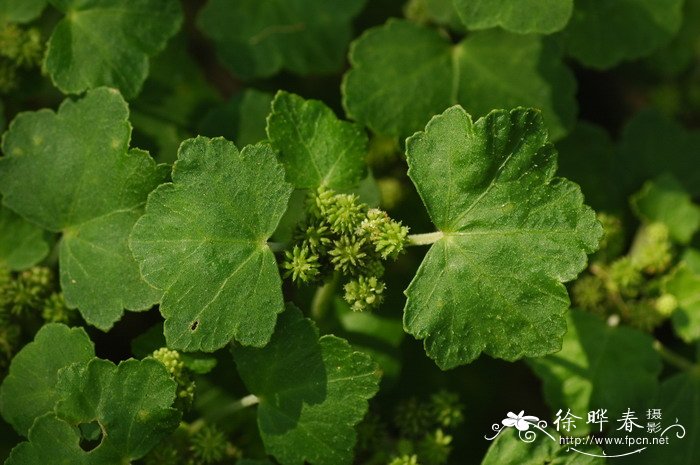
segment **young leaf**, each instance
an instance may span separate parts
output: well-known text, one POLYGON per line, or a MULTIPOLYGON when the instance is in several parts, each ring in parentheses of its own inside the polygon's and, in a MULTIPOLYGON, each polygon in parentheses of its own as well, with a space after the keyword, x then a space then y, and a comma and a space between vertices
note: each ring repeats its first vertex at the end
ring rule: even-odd
POLYGON ((6 156, 0 159, 0 186, 4 204, 29 220, 50 231, 63 232, 59 252, 61 286, 68 306, 79 308, 86 321, 105 331, 121 317, 124 308, 136 311, 147 309, 159 300, 160 293, 142 281, 137 265, 127 247, 127 238, 134 223, 141 214, 148 193, 163 180, 165 174, 144 151, 128 149, 131 127, 128 122, 128 106, 116 90, 101 88, 89 92, 79 101, 65 100, 56 113, 46 110, 20 114, 13 122, 3 141, 3 150, 6 156))
MULTIPOLYGON (((528 360, 529 364, 543 381, 546 400, 554 411, 559 408, 570 408, 572 412, 586 412, 602 408, 607 410, 610 423, 603 428, 618 428, 614 421, 628 408, 642 410, 647 408, 654 399, 658 389, 658 379, 662 366, 660 356, 652 347, 653 340, 649 335, 628 327, 611 327, 597 317, 574 309, 570 314, 567 331, 561 351, 546 357, 528 360)), ((576 434, 583 434, 587 432, 599 433, 599 425, 590 425, 582 421, 577 424, 576 434)))
POLYGON ((272 110, 267 120, 267 134, 271 144, 280 152, 280 159, 284 165, 288 181, 298 188, 314 189, 322 185, 334 189, 348 189, 356 186, 366 173, 365 157, 367 152, 368 139, 363 129, 355 124, 339 120, 323 102, 315 100, 306 100, 296 95, 279 91, 272 102, 272 110))
POLYGON ((56 463, 54 457, 61 457, 64 464, 84 464, 107 465, 129 463, 142 457, 162 439, 176 428, 180 420, 180 412, 172 407, 176 392, 176 384, 162 364, 152 359, 123 361, 117 366, 106 360, 94 359, 87 364, 75 364, 61 371, 57 388, 61 396, 54 413, 50 413, 38 419, 29 431, 29 441, 19 444, 12 452, 7 465, 39 465, 43 463, 56 463), (97 421, 102 434, 100 444, 88 453, 79 446, 79 437, 77 426, 97 421))
POLYGON ((353 68, 343 77, 343 104, 349 116, 383 135, 408 136, 423 127, 431 117, 451 105, 460 104, 476 115, 483 115, 495 108, 508 108, 520 105, 540 108, 553 138, 562 137, 574 123, 576 111, 575 82, 571 73, 561 60, 560 54, 555 44, 533 35, 525 36, 494 30, 470 34, 466 39, 454 45, 436 31, 404 21, 389 20, 385 25, 369 30, 353 43, 349 58, 353 68))
POLYGON ((697 464, 700 459, 700 443, 698 436, 700 428, 700 371, 696 366, 694 371, 683 372, 673 376, 663 382, 659 393, 658 408, 662 411, 664 428, 677 422, 685 428, 684 436, 678 437, 680 430, 676 427, 670 428, 666 434, 669 439, 668 444, 651 448, 643 453, 634 463, 640 465, 656 465, 671 462, 675 465, 690 465, 697 464))
POLYGON ((426 352, 444 370, 475 360, 481 352, 510 361, 525 356, 538 356, 558 351, 567 326, 564 316, 569 304, 567 292, 562 283, 573 279, 586 266, 586 254, 595 251, 602 232, 593 211, 584 205, 579 186, 563 178, 555 178, 556 151, 549 142, 540 113, 534 110, 495 111, 475 123, 462 107, 455 106, 432 119, 425 130, 406 140, 409 174, 442 237, 432 245, 406 292, 407 298, 404 316, 404 328, 419 339, 425 339, 426 352))
POLYGON ((610 68, 624 61, 642 57, 670 41, 681 26, 683 0, 619 0, 602 3, 598 0, 576 0, 574 13, 564 32, 569 54, 587 66, 602 69, 610 68))
POLYGON ((245 79, 271 76, 284 69, 302 75, 337 71, 341 67, 351 34, 350 22, 362 9, 366 0, 274 0, 262 2, 258 0, 240 0, 233 3, 227 0, 209 0, 198 20, 199 28, 215 42, 220 59, 238 75, 245 79))
POLYGON ((680 265, 663 283, 664 291, 671 294, 677 299, 678 307, 673 314, 672 321, 674 329, 681 339, 689 343, 700 339, 700 251, 693 249, 688 249, 683 256, 680 265))
POLYGON ((603 455, 602 451, 597 446, 581 446, 576 448, 586 453, 582 454, 575 452, 568 446, 559 444, 559 435, 553 431, 548 431, 556 440, 552 440, 544 433, 534 429, 532 431, 538 436, 534 442, 525 441, 519 437, 518 431, 514 428, 508 428, 495 439, 480 465, 503 465, 507 464, 530 465, 604 465, 608 462, 603 458, 591 456, 587 454, 603 455))
POLYGON ((34 341, 28 344, 14 357, 7 377, 0 388, 0 410, 4 419, 13 426, 18 433, 26 436, 35 419, 53 410, 59 396, 56 387, 59 370, 75 363, 88 362, 95 356, 92 342, 82 328, 69 328, 65 325, 52 323, 42 327, 36 335, 34 341))
POLYGON ((660 222, 666 225, 672 238, 682 244, 687 244, 700 227, 700 207, 694 204, 690 196, 674 177, 669 175, 663 175, 652 181, 648 181, 637 194, 631 198, 632 205, 642 220, 650 222, 660 222))
POLYGON ((34 265, 43 259, 50 251, 42 229, 26 221, 11 210, 0 205, 0 267, 6 267, 12 270, 20 270, 34 265))
POLYGON ((46 6, 47 0, 0 0, 0 25, 7 23, 26 23, 38 18, 46 6))
POLYGON ((136 96, 148 74, 148 58, 163 49, 168 39, 176 33, 182 20, 182 14, 179 2, 170 0, 134 0, 117 4, 112 0, 50 0, 55 7, 66 15, 58 24, 48 42, 45 60, 45 67, 55 85, 64 93, 80 93, 88 89, 100 86, 109 86, 117 88, 128 98, 136 96))
POLYGON ((483 29, 499 26, 507 30, 518 33, 540 33, 549 34, 563 29, 569 20, 573 9, 573 0, 454 0, 455 6, 465 26, 472 30, 483 29))
POLYGON ((182 142, 172 174, 173 182, 161 186, 150 195, 145 214, 135 225, 130 240, 130 245, 146 281, 165 292, 159 309, 165 318, 164 334, 170 348, 189 351, 214 351, 234 340, 244 345, 265 346, 273 332, 277 314, 283 311, 281 281, 274 256, 266 241, 273 233, 285 209, 292 187, 284 181, 284 171, 275 158, 275 152, 267 145, 246 146, 240 153, 235 145, 222 138, 210 139, 199 137, 182 142))
POLYGON ((318 329, 295 308, 291 307, 279 317, 275 333, 267 346, 262 349, 235 347, 233 353, 239 372, 249 390, 261 400, 258 409, 258 425, 266 450, 284 465, 337 465, 350 464, 353 457, 352 451, 356 440, 355 426, 364 416, 368 408, 367 401, 377 392, 379 379, 378 369, 368 356, 354 350, 345 340, 331 335, 319 336, 318 329))

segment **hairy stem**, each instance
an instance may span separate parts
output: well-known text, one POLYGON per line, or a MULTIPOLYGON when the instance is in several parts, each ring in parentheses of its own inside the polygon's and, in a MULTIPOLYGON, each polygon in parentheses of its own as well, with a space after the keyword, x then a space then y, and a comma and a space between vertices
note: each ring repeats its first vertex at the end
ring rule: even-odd
POLYGON ((407 245, 410 246, 419 246, 428 245, 432 244, 436 242, 444 236, 443 232, 439 231, 430 233, 416 234, 409 235, 407 245))
POLYGON ((654 349, 658 352, 663 360, 670 365, 675 367, 682 371, 690 371, 696 368, 696 365, 692 362, 684 357, 672 351, 666 347, 659 341, 655 340, 653 344, 654 349))
POLYGON ((339 280, 339 274, 336 272, 330 280, 317 289, 312 300, 311 307, 311 315, 314 320, 319 321, 325 316, 332 303, 339 280))

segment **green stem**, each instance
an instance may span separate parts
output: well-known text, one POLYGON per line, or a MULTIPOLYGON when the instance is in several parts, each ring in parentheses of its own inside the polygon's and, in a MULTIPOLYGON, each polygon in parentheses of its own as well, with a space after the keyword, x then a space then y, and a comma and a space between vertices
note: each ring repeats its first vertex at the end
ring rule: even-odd
POLYGON ((410 246, 418 246, 429 245, 434 243, 441 239, 445 235, 440 231, 430 233, 416 234, 409 235, 407 239, 408 240, 407 245, 410 246))
POLYGON ((696 365, 692 362, 684 357, 672 351, 666 347, 659 341, 655 340, 653 344, 654 349, 658 352, 663 360, 669 364, 677 368, 682 371, 690 371, 696 368, 696 365))
POLYGON ((274 252, 281 252, 286 250, 287 249, 287 245, 286 243, 276 242, 268 242, 267 244, 270 249, 274 252))
POLYGON ((319 321, 325 316, 332 303, 339 280, 339 275, 336 271, 331 279, 318 288, 317 289, 312 300, 311 307, 311 315, 314 320, 319 321))

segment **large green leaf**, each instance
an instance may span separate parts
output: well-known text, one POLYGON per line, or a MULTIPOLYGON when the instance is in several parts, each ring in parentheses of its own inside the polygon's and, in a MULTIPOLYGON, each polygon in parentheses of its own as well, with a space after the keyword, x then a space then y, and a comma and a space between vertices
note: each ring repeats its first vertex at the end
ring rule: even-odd
POLYGON ((64 93, 80 93, 88 89, 100 86, 117 87, 128 99, 138 94, 148 74, 148 58, 163 49, 168 39, 176 33, 182 20, 182 15, 179 2, 170 0, 133 0, 117 3, 112 0, 51 0, 49 1, 66 16, 57 25, 48 43, 44 66, 57 87, 64 93))
MULTIPOLYGON (((653 340, 649 335, 628 327, 611 327, 594 315, 574 310, 568 320, 568 330, 560 352, 544 357, 527 361, 544 383, 545 398, 552 409, 567 408, 579 415, 598 409, 607 409, 610 423, 603 428, 617 428, 616 419, 629 408, 641 412, 651 407, 658 389, 658 378, 662 367, 660 357, 653 347, 653 340)), ((587 432, 599 433, 599 425, 588 425, 585 418, 577 423, 576 434, 583 434, 587 432)))
POLYGON ((29 220, 50 231, 63 232, 60 247, 60 274, 61 286, 69 306, 79 308, 86 321, 104 330, 109 329, 121 316, 124 308, 135 311, 148 309, 159 300, 160 293, 142 280, 137 265, 128 248, 127 239, 134 222, 141 215, 148 193, 164 179, 165 172, 145 152, 128 149, 131 127, 128 122, 128 107, 118 92, 111 89, 101 88, 89 92, 79 101, 65 100, 56 113, 46 110, 19 114, 2 140, 5 157, 0 159, 0 187, 4 204, 29 220))
POLYGON ((322 185, 334 189, 349 189, 357 186, 366 173, 365 159, 367 152, 368 139, 363 129, 355 124, 339 120, 323 102, 315 100, 306 100, 296 95, 279 91, 272 102, 272 110, 267 120, 267 132, 270 143, 280 152, 280 159, 285 167, 287 180, 297 188, 305 188, 314 189, 322 185))
POLYGON ((6 267, 12 270, 20 270, 31 266, 42 260, 49 253, 49 246, 42 229, 28 222, 9 209, 0 205, 0 267, 6 267))
POLYGON ((573 0, 454 0, 455 6, 464 24, 470 29, 483 29, 498 26, 510 31, 520 33, 552 33, 564 28, 569 20, 573 9, 573 0))
POLYGON ((7 22, 12 23, 24 23, 32 21, 39 16, 46 6, 47 0, 0 0, 0 25, 7 22))
POLYGON ((330 335, 319 336, 318 329, 295 308, 291 308, 280 316, 275 333, 267 346, 261 349, 236 347, 232 351, 240 374, 249 390, 261 400, 258 409, 258 424, 266 450, 284 465, 342 465, 351 463, 356 436, 354 427, 364 416, 368 408, 368 400, 377 392, 379 379, 378 369, 368 356, 356 351, 343 339, 330 335))
POLYGON ((180 420, 180 412, 171 406, 176 396, 176 385, 163 365, 154 359, 124 361, 117 366, 106 360, 94 359, 87 364, 75 364, 61 371, 57 387, 60 397, 54 412, 41 417, 33 425, 29 433, 29 440, 14 448, 6 465, 77 464, 103 465, 127 464, 142 457, 161 440, 176 428, 180 420), (96 421, 101 431, 101 440, 98 446, 87 452, 79 446, 80 436, 76 427, 96 421))
POLYGON ((598 447, 590 446, 577 446, 584 454, 575 452, 565 445, 559 445, 559 435, 552 431, 548 431, 556 441, 546 436, 543 432, 532 429, 527 433, 536 433, 538 436, 534 442, 525 441, 518 435, 518 431, 512 427, 500 433, 490 447, 480 465, 591 465, 603 465, 607 463, 604 458, 585 454, 602 455, 603 453, 598 447))
POLYGON ((602 2, 598 0, 576 0, 574 13, 564 33, 569 53, 586 66, 602 69, 613 67, 623 61, 639 58, 648 54, 671 40, 681 25, 683 0, 619 0, 602 2))
POLYGON ((525 356, 539 356, 559 350, 566 329, 565 314, 570 303, 563 282, 574 279, 586 264, 586 254, 595 251, 602 232, 593 211, 584 205, 579 186, 563 178, 555 178, 556 151, 550 143, 539 112, 532 110, 495 111, 474 123, 463 108, 456 106, 433 118, 424 131, 406 140, 409 174, 441 235, 431 247, 406 292, 408 298, 404 315, 404 328, 425 343, 426 352, 443 370, 472 361, 482 352, 510 361, 525 356))
POLYGON ((455 45, 437 31, 399 20, 389 20, 385 25, 369 30, 353 43, 350 53, 351 70, 345 75, 343 86, 343 102, 349 116, 381 134, 396 136, 408 136, 423 127, 431 117, 451 105, 460 104, 474 115, 483 115, 495 108, 510 108, 521 105, 540 108, 553 139, 563 136, 573 125, 576 113, 575 82, 571 73, 561 60, 557 45, 534 35, 523 36, 496 30, 474 33, 455 45))
POLYGON ((286 207, 292 187, 284 181, 284 171, 276 159, 274 151, 267 145, 246 146, 240 153, 234 144, 222 138, 212 139, 200 137, 183 142, 172 172, 173 182, 160 186, 149 197, 145 215, 137 222, 131 235, 130 246, 140 265, 143 278, 165 293, 159 310, 166 319, 164 330, 169 347, 191 351, 213 351, 224 346, 233 339, 243 345, 264 346, 273 332, 277 314, 283 311, 281 281, 274 256, 266 241, 272 235, 286 207))
POLYGON ((14 357, 7 377, 0 388, 0 410, 4 419, 9 423, 21 434, 26 436, 35 419, 47 413, 52 412, 59 395, 56 388, 59 370, 75 363, 88 362, 94 357, 93 345, 88 336, 82 328, 70 328, 61 324, 47 324, 40 329, 33 342, 29 343, 14 357))
POLYGON ((691 198, 684 188, 673 176, 663 175, 652 181, 647 181, 639 192, 632 197, 631 202, 638 215, 644 220, 650 222, 659 222, 664 224, 668 227, 671 237, 676 241, 683 244, 687 244, 700 227, 700 207, 693 203, 691 198))
POLYGON ((664 282, 664 291, 674 296, 678 302, 678 307, 671 318, 675 332, 685 341, 689 343, 700 339, 700 251, 693 249, 688 249, 684 254, 678 267, 664 282))
POLYGON ((342 65, 347 46, 351 36, 350 22, 364 6, 365 0, 241 0, 234 2, 227 0, 210 0, 199 17, 199 28, 215 42, 219 58, 241 78, 265 77, 270 76, 284 69, 302 75, 337 71, 342 65))

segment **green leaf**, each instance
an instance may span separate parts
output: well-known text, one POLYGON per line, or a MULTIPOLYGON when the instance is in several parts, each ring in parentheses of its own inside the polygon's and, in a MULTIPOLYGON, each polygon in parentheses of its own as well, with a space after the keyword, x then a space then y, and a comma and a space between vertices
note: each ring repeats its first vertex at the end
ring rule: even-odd
POLYGON ((495 108, 511 108, 519 105, 536 107, 542 110, 547 125, 553 138, 561 138, 573 125, 576 116, 575 81, 569 69, 562 63, 560 53, 556 44, 533 35, 525 36, 494 30, 474 33, 455 45, 437 31, 406 22, 392 19, 382 26, 368 30, 352 45, 349 58, 353 68, 343 77, 343 103, 348 115, 380 134, 405 137, 422 128, 432 116, 455 104, 460 104, 476 115, 484 115, 495 108))
MULTIPOLYGON (((538 435, 537 439, 532 443, 524 441, 518 436, 518 432, 513 428, 509 428, 503 431, 494 441, 480 465, 503 465, 507 464, 528 465, 603 465, 607 463, 604 458, 581 454, 569 449, 568 445, 559 445, 559 435, 555 432, 549 431, 557 441, 554 441, 543 433, 533 429, 532 431, 538 435)), ((598 447, 590 446, 579 446, 578 449, 588 454, 597 454, 602 455, 602 451, 598 447)))
POLYGON ((47 0, 0 0, 0 26, 4 23, 27 23, 39 17, 46 6, 47 0))
POLYGON ((647 110, 638 113, 624 128, 618 148, 615 178, 620 185, 623 193, 628 196, 639 190, 644 182, 657 176, 661 173, 669 173, 679 181, 692 197, 700 197, 700 170, 696 169, 700 161, 700 131, 688 131, 672 120, 654 110, 647 110))
POLYGON ((683 0, 619 0, 608 2, 601 2, 597 0, 576 0, 574 13, 564 32, 569 54, 587 66, 600 69, 610 68, 624 61, 635 59, 647 55, 670 41, 681 26, 683 0))
POLYGON ((235 142, 237 146, 241 147, 258 143, 266 139, 266 118, 270 111, 273 98, 273 94, 252 89, 247 89, 233 97, 230 101, 213 109, 204 117, 199 126, 199 135, 211 137, 222 136, 235 142))
POLYGON ((700 368, 692 371, 683 372, 669 378, 662 383, 659 396, 658 407, 663 413, 663 427, 669 426, 677 421, 685 428, 685 436, 680 439, 677 435, 679 431, 678 427, 670 428, 666 434, 669 439, 668 444, 649 448, 635 461, 635 465, 655 465, 666 463, 671 459, 674 465, 696 465, 700 459, 700 395, 700 368))
POLYGON ((48 42, 44 66, 56 86, 64 93, 76 94, 97 86, 109 86, 117 88, 128 98, 136 96, 148 74, 149 58, 164 48, 168 39, 176 33, 182 21, 182 14, 179 2, 168 0, 132 0, 118 5, 112 0, 50 0, 55 7, 66 15, 58 24, 48 42))
POLYGON ((6 267, 12 270, 20 270, 34 265, 43 259, 49 252, 49 246, 42 229, 26 221, 7 207, 0 206, 0 267, 6 267))
POLYGON ((198 19, 199 28, 214 41, 221 61, 239 76, 245 79, 271 76, 284 69, 300 75, 335 72, 341 68, 351 33, 351 21, 363 8, 365 0, 270 0, 263 2, 256 0, 242 0, 232 3, 227 0, 209 0, 198 19))
POLYGON ((258 425, 266 450, 284 465, 302 465, 307 462, 313 465, 341 465, 352 463, 356 435, 354 427, 364 416, 368 408, 367 401, 377 392, 379 379, 378 369, 369 357, 360 352, 355 352, 345 340, 331 335, 319 336, 318 330, 310 320, 304 318, 299 310, 292 307, 280 316, 275 333, 267 346, 261 349, 234 347, 233 353, 239 372, 248 389, 260 399, 258 410, 258 425))
POLYGON ((484 29, 499 26, 507 30, 518 33, 540 33, 549 34, 563 29, 571 16, 573 8, 573 0, 454 0, 455 6, 464 24, 470 29, 484 29))
POLYGON ((130 245, 146 281, 165 292, 159 309, 165 318, 164 332, 169 347, 180 350, 211 352, 228 344, 232 339, 244 345, 265 346, 273 332, 277 314, 283 311, 281 281, 274 256, 266 241, 272 235, 286 207, 292 187, 284 181, 284 171, 275 158, 275 152, 267 145, 246 146, 240 153, 234 144, 221 138, 213 139, 200 137, 183 142, 172 175, 173 182, 161 186, 150 195, 145 214, 136 224, 131 236, 130 245))
POLYGON ((700 339, 700 251, 693 249, 688 249, 684 254, 678 268, 663 282, 664 291, 673 295, 678 300, 678 307, 672 316, 672 321, 675 332, 686 342, 690 343, 700 339))
POLYGON ((474 123, 463 108, 456 106, 433 118, 424 131, 406 140, 409 174, 441 235, 431 247, 406 292, 407 298, 404 316, 404 328, 419 339, 425 339, 426 352, 444 370, 475 360, 481 352, 511 361, 524 356, 538 356, 558 351, 566 329, 565 314, 570 303, 563 282, 574 279, 586 264, 586 254, 595 251, 602 232, 593 211, 584 205, 579 186, 563 178, 555 178, 556 151, 549 142, 540 113, 534 110, 495 111, 474 123))
POLYGON ((61 286, 69 307, 78 307, 86 321, 105 331, 121 317, 124 308, 135 311, 146 310, 159 300, 160 293, 142 280, 137 265, 128 248, 127 239, 133 225, 140 216, 148 193, 164 179, 165 172, 143 151, 128 149, 131 127, 128 122, 128 107, 116 90, 101 88, 89 92, 79 101, 65 100, 56 113, 46 110, 20 114, 13 122, 3 141, 4 156, 0 161, 0 186, 4 204, 32 222, 50 231, 63 232, 59 253, 61 286))
MULTIPOLYGON (((574 309, 569 315, 568 328, 561 351, 545 357, 527 360, 530 365, 543 382, 545 398, 552 409, 567 408, 578 415, 597 409, 607 409, 610 423, 606 426, 613 429, 620 425, 614 422, 628 408, 640 411, 651 407, 658 389, 658 377, 662 368, 660 357, 653 347, 653 337, 634 329, 625 326, 611 327, 596 316, 574 309)), ((577 422, 576 434, 599 433, 599 425, 587 425, 585 418, 577 422)))
POLYGON ((272 104, 272 110, 267 120, 267 135, 273 147, 279 151, 281 161, 285 167, 287 180, 297 188, 314 189, 322 185, 338 190, 347 189, 357 186, 366 173, 365 159, 367 152, 368 139, 362 128, 355 124, 339 120, 323 102, 316 100, 306 100, 296 95, 281 91, 276 94, 272 104))
POLYGON ((640 191, 630 199, 633 207, 641 219, 650 222, 660 222, 668 226, 671 237, 678 243, 687 244, 700 227, 700 207, 694 204, 690 196, 673 176, 663 175, 654 180, 646 182, 640 191))
POLYGON ((61 324, 47 324, 40 329, 33 342, 29 343, 14 357, 7 377, 0 388, 0 410, 4 419, 14 427, 17 432, 26 436, 35 419, 53 410, 59 395, 56 388, 59 370, 75 363, 88 362, 95 356, 93 346, 88 336, 82 328, 70 328, 61 324))
POLYGON ((176 395, 176 384, 162 364, 154 359, 124 361, 117 366, 106 360, 94 359, 87 364, 73 365, 61 371, 57 388, 61 396, 54 413, 39 418, 29 431, 29 440, 15 447, 6 465, 38 465, 47 463, 104 465, 127 464, 140 458, 178 426, 181 412, 171 407, 176 395), (79 446, 80 437, 76 426, 97 421, 102 433, 101 443, 88 453, 79 446))

